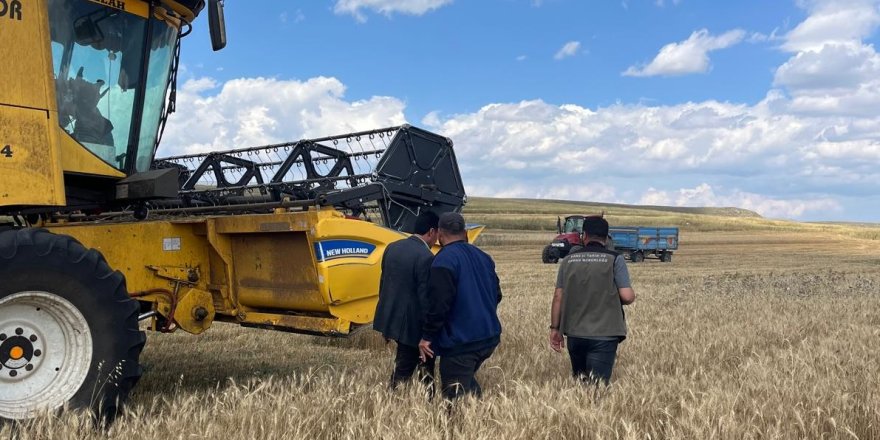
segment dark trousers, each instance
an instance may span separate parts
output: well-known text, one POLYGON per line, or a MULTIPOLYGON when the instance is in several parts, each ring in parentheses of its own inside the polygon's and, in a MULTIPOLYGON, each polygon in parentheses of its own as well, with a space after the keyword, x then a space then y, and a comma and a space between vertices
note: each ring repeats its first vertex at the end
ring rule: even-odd
POLYGON ((452 355, 442 355, 440 359, 440 370, 442 391, 444 398, 452 400, 467 394, 472 394, 478 397, 482 396, 482 389, 474 376, 486 359, 490 357, 496 348, 494 346, 488 348, 471 352, 452 355))
POLYGON ((418 379, 428 390, 429 396, 433 396, 434 392, 434 380, 435 358, 428 358, 426 362, 422 363, 420 359, 420 353, 418 347, 398 343, 396 351, 395 368, 391 380, 391 387, 395 388, 401 384, 410 380, 414 373, 418 370, 418 379))
POLYGON ((616 356, 619 340, 602 340, 567 337, 567 347, 571 361, 573 375, 583 381, 597 383, 601 380, 605 385, 609 384, 616 356))

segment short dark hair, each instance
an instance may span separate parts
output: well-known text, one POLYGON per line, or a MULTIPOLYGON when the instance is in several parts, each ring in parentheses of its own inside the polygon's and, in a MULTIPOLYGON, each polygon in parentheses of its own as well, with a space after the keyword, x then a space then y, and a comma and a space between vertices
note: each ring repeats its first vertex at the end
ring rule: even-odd
POLYGON ((439 226, 440 229, 454 235, 460 235, 466 232, 466 226, 464 218, 461 214, 454 212, 447 212, 440 215, 439 226))
POLYGON ((427 233, 432 229, 438 229, 439 218, 437 214, 431 211, 424 211, 417 217, 415 222, 414 229, 414 233, 419 235, 423 235, 427 233))
POLYGON ((583 225, 583 232, 590 237, 605 239, 608 235, 609 231, 609 223, 604 218, 596 216, 591 216, 589 217, 585 217, 583 225))

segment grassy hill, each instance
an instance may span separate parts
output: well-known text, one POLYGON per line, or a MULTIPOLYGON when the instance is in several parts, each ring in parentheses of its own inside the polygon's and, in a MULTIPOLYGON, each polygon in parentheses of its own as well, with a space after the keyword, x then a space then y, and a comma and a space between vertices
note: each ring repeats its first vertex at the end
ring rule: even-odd
MULTIPOLYGON (((464 211, 468 221, 485 225, 490 229, 544 231, 555 231, 557 215, 563 217, 574 214, 599 214, 603 212, 612 226, 676 226, 685 231, 776 231, 803 232, 865 239, 880 240, 880 224, 841 222, 801 222, 766 219, 754 211, 733 207, 675 207, 644 205, 631 205, 574 201, 474 197, 469 199, 464 211)), ((0 217, 0 223, 11 221, 8 217, 0 217)))
POLYGON ((880 225, 841 223, 808 223, 792 221, 765 219, 755 212, 738 208, 697 208, 630 205, 550 200, 511 199, 474 197, 470 199, 464 210, 468 222, 483 224, 492 229, 544 231, 555 231, 557 216, 576 214, 598 214, 604 212, 612 226, 676 226, 685 231, 713 232, 718 231, 766 231, 815 233, 817 238, 827 234, 847 237, 880 240, 880 225))
POLYGON ((521 199, 517 198, 508 199, 497 198, 473 197, 469 199, 467 211, 483 213, 518 213, 523 212, 556 214, 560 212, 571 214, 580 213, 584 214, 605 212, 611 214, 615 213, 652 212, 710 215, 734 217, 748 217, 761 218, 759 214, 753 211, 734 207, 678 207, 647 205, 632 205, 578 201, 521 199))

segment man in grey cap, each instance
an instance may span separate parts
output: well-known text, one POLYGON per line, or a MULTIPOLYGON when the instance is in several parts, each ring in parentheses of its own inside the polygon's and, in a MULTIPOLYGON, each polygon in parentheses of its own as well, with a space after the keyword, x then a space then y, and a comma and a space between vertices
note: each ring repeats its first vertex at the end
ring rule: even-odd
POLYGON ((635 295, 623 256, 605 248, 609 229, 608 221, 599 217, 587 217, 584 221, 583 229, 585 248, 570 254, 561 261, 558 271, 557 282, 551 310, 550 347, 560 353, 565 345, 566 336, 573 375, 581 380, 594 383, 603 382, 607 385, 610 380, 618 346, 626 338, 627 330, 623 306, 635 302, 635 295))
POLYGON ((439 366, 443 396, 450 400, 466 394, 481 395, 482 390, 474 375, 485 360, 491 356, 500 341, 501 325, 497 315, 497 307, 502 297, 499 280, 494 262, 489 255, 469 243, 464 219, 459 213, 449 212, 441 215, 439 221, 439 238, 442 248, 432 263, 429 286, 429 309, 422 331, 422 339, 419 344, 422 359, 426 360, 436 355, 440 356, 439 366))

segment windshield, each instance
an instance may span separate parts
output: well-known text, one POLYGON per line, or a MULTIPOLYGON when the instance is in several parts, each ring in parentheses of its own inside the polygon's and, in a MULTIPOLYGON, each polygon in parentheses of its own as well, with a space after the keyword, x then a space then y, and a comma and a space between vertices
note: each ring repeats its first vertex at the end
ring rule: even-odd
POLYGON ((564 233, 581 233, 583 228, 584 218, 582 217, 569 217, 565 219, 563 230, 564 233))
POLYGON ((177 40, 177 29, 154 17, 150 23, 143 17, 82 0, 76 1, 51 0, 49 10, 54 72, 60 125, 68 133, 91 152, 115 168, 128 172, 147 171, 151 162, 162 112, 164 107, 170 69, 177 40), (148 63, 147 77, 141 80, 144 63, 148 63), (134 142, 135 148, 128 148, 134 142))

